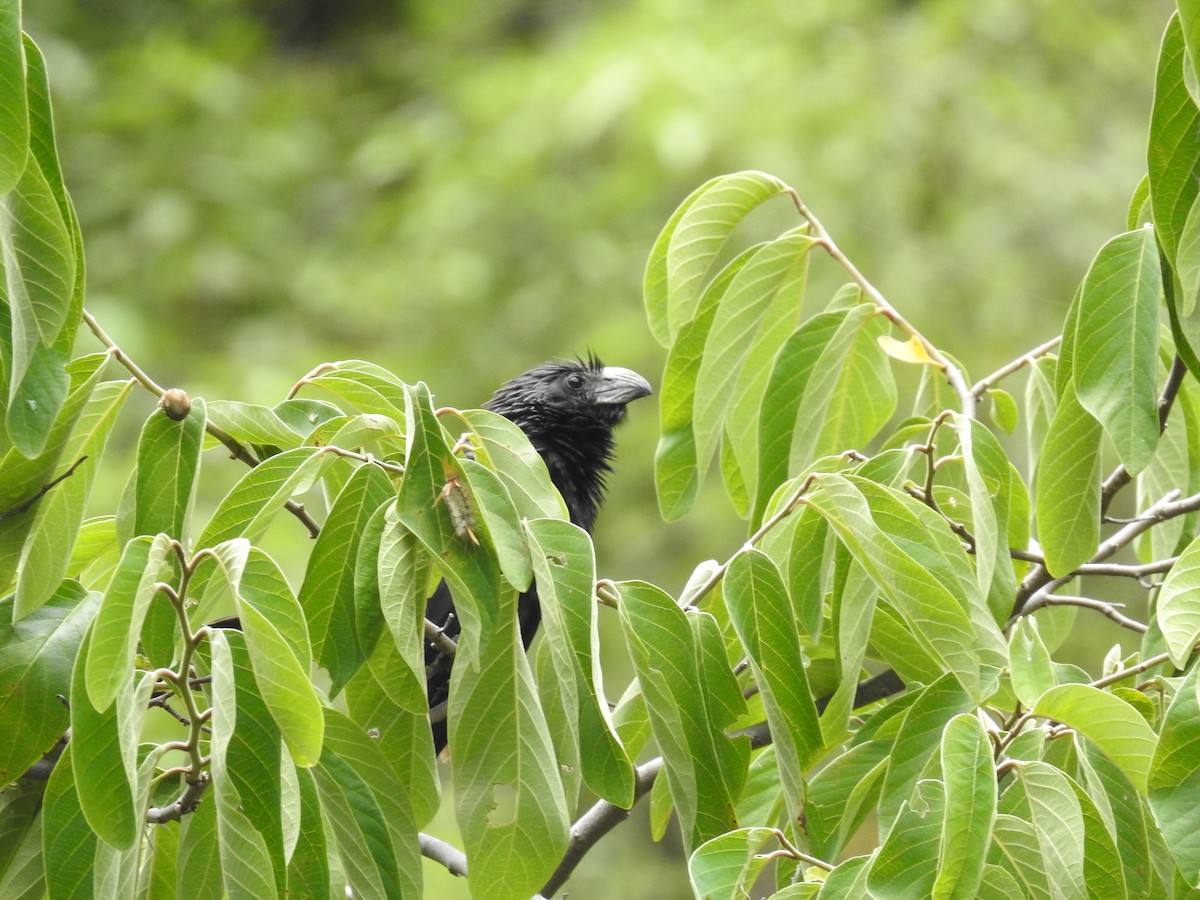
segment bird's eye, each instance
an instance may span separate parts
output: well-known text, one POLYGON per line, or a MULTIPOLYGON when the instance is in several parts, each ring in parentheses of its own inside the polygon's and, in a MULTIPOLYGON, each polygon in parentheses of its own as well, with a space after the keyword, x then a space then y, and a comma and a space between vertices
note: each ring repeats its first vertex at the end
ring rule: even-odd
POLYGON ((572 373, 566 379, 566 383, 571 389, 576 390, 580 389, 584 384, 585 380, 582 374, 572 373))

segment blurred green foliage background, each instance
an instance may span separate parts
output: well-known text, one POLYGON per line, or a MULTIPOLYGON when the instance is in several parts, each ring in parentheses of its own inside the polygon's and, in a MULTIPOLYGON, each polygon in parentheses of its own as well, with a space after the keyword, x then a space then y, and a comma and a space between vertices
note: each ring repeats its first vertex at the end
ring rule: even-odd
MULTIPOLYGON (((205 396, 273 403, 320 361, 361 356, 431 386, 442 404, 478 406, 499 382, 548 357, 595 352, 657 380, 664 357, 645 329, 640 294, 643 265, 653 239, 676 203, 710 176, 745 168, 765 169, 794 185, 856 263, 906 316, 979 376, 1057 332, 1075 286, 1100 243, 1123 228, 1127 199, 1144 171, 1145 133, 1158 40, 1173 4, 1165 0, 775 0, 490 0, 39 0, 25 4, 26 27, 48 56, 65 174, 82 222, 89 269, 87 304, 121 345, 159 381, 205 396)), ((742 531, 713 483, 690 518, 666 528, 659 521, 651 487, 656 411, 636 404, 621 440, 620 468, 596 536, 601 575, 645 578, 677 591, 693 564, 734 551, 742 531)), ((668 845, 637 852, 645 827, 626 827, 598 847, 569 885, 574 897, 689 897, 668 845)), ((823 306, 838 279, 829 267, 813 274, 811 309, 823 306)), ((796 223, 781 203, 759 218, 763 237, 796 223)), ((433 881, 429 896, 458 897, 465 885, 433 881)))

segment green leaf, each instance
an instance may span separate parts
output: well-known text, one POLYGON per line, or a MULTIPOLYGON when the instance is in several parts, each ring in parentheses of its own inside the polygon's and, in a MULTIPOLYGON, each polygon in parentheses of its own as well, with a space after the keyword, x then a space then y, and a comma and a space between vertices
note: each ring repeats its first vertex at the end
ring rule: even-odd
POLYGON ((29 140, 29 124, 26 94, 25 60, 22 41, 20 0, 0 0, 0 194, 4 194, 16 186, 25 167, 29 140))
POLYGON ((48 348, 38 344, 34 346, 27 368, 19 384, 15 384, 7 409, 7 431, 16 450, 24 456, 32 458, 42 453, 46 447, 58 413, 68 394, 70 379, 63 367, 68 355, 54 347, 48 348))
POLYGON ((41 825, 48 895, 54 898, 75 898, 89 900, 94 897, 93 878, 94 861, 98 840, 84 816, 76 790, 71 754, 65 752, 57 762, 46 786, 41 825))
POLYGON ((838 454, 852 449, 861 450, 889 420, 896 407, 897 393, 888 358, 879 345, 878 338, 887 332, 886 323, 871 303, 859 303, 850 309, 836 332, 822 349, 794 419, 790 458, 790 473, 798 473, 823 456, 838 454))
POLYGON ((1001 388, 990 388, 986 393, 992 402, 991 413, 992 419, 998 427, 1010 434, 1014 432, 1019 422, 1020 415, 1017 403, 1011 394, 1001 388))
POLYGON ((313 775, 308 769, 297 772, 300 803, 300 817, 298 838, 288 866, 287 875, 288 890, 298 897, 324 897, 330 890, 330 878, 327 839, 321 813, 319 797, 313 775))
POLYGON ((753 257, 759 248, 755 246, 736 256, 707 285, 699 301, 697 315, 681 329, 669 352, 660 390, 660 437, 655 460, 656 485, 660 509, 664 518, 670 521, 681 517, 694 502, 709 461, 700 464, 693 430, 697 380, 707 339, 722 298, 740 271, 753 257))
POLYGON ((135 808, 137 779, 136 762, 125 750, 121 736, 121 718, 134 704, 130 672, 125 672, 116 701, 101 712, 94 708, 86 690, 87 652, 91 631, 91 627, 74 664, 69 693, 70 705, 71 739, 68 746, 75 775, 75 788, 88 823, 101 840, 117 850, 131 848, 140 835, 142 811, 135 808))
POLYGON ((1148 171, 1156 234, 1168 260, 1174 266, 1179 239, 1190 210, 1200 192, 1195 175, 1200 165, 1200 145, 1195 140, 1195 130, 1200 116, 1185 87, 1183 77, 1186 52, 1183 30, 1178 16, 1173 16, 1168 26, 1160 51, 1150 126, 1148 149, 1148 171))
POLYGON ((688 868, 692 886, 697 895, 708 900, 739 900, 748 896, 762 870, 771 861, 771 856, 763 852, 766 845, 783 835, 775 828, 756 827, 738 829, 709 840, 697 848, 689 857, 688 868))
POLYGON ((8 783, 16 779, 45 752, 52 748, 69 724, 68 712, 56 696, 67 692, 75 655, 99 603, 100 594, 85 592, 76 582, 64 581, 53 599, 23 620, 12 622, 12 600, 0 601, 0 732, 7 736, 0 744, 0 781, 8 783))
POLYGON ((805 772, 825 748, 815 705, 810 690, 787 590, 776 566, 767 555, 754 548, 745 548, 730 561, 723 582, 723 590, 730 617, 749 659, 755 682, 759 687, 777 755, 781 781, 790 821, 799 821, 804 808, 805 772))
POLYGON ((556 519, 537 519, 526 523, 546 636, 541 651, 551 654, 554 678, 572 733, 578 735, 578 758, 559 759, 563 765, 580 766, 584 780, 596 794, 625 809, 633 805, 635 785, 632 763, 617 735, 603 690, 598 628, 597 605, 594 598, 595 566, 591 541, 586 532, 571 523, 556 519))
POLYGON ((201 803, 195 811, 182 819, 177 864, 178 877, 176 897, 199 896, 214 897, 223 896, 224 888, 217 828, 216 803, 210 801, 201 803))
POLYGON ((376 465, 362 465, 356 469, 336 498, 310 556, 298 599, 307 620, 315 658, 331 675, 330 695, 336 695, 366 658, 359 647, 354 620, 354 589, 355 565, 363 532, 372 514, 394 496, 394 489, 388 476, 376 465))
POLYGON ((461 459, 451 452, 451 445, 432 407, 430 393, 425 385, 419 384, 409 390, 409 408, 406 414, 409 436, 406 469, 397 498, 397 519, 417 537, 436 561, 453 592, 455 607, 463 626, 459 642, 477 653, 476 642, 481 631, 494 628, 501 596, 507 592, 502 572, 493 553, 489 551, 489 539, 485 528, 474 513, 476 502, 470 493, 461 459))
POLYGON ((238 401, 216 400, 208 404, 207 417, 240 442, 272 445, 287 449, 293 448, 303 443, 309 431, 300 432, 296 430, 272 408, 238 401))
POLYGON ((1039 539, 1044 551, 1047 569, 1056 577, 1068 574, 1095 554, 1100 534, 1101 426, 1078 402, 1073 387, 1069 385, 1058 406, 1041 452, 1035 488, 1036 517, 1039 525, 1039 539))
POLYGON ((694 429, 699 463, 705 465, 712 454, 735 395, 734 388, 743 365, 748 357, 764 316, 777 296, 794 297, 790 319, 796 319, 807 265, 807 253, 815 243, 814 239, 797 229, 761 246, 736 274, 722 296, 702 353, 695 386, 694 429))
POLYGON ((1193 885, 1200 882, 1200 810, 1195 801, 1200 785, 1200 755, 1195 751, 1200 742, 1200 670, 1194 666, 1178 688, 1165 717, 1158 745, 1155 749, 1147 783, 1149 805, 1166 845, 1184 877, 1193 885))
POLYGON ((86 459, 72 475, 56 486, 38 502, 30 535, 27 539, 19 562, 15 615, 18 619, 39 606, 52 596, 67 573, 67 568, 99 464, 116 417, 129 394, 132 381, 102 383, 90 398, 63 449, 64 458, 73 460, 86 459))
POLYGON ((499 414, 480 409, 464 410, 460 415, 473 432, 473 448, 477 459, 498 474, 506 486, 520 516, 529 519, 548 517, 565 519, 569 517, 565 504, 550 479, 546 465, 523 431, 514 423, 499 414))
MULTIPOLYGON (((152 539, 145 537, 136 538, 127 544, 111 584, 104 597, 92 628, 87 654, 86 687, 89 700, 98 712, 107 711, 130 676, 144 617, 157 593, 156 584, 165 579, 171 571, 168 555, 171 551, 170 538, 161 534, 152 539)), ((167 603, 168 599, 164 597, 158 602, 167 603)))
POLYGON ((1054 897, 1085 899, 1084 868, 1085 828, 1079 803, 1068 778, 1055 768, 1043 762, 1030 761, 1021 763, 1015 770, 1028 798, 1030 821, 1035 830, 1054 897))
POLYGON ((399 886, 399 896, 422 896, 422 871, 417 828, 407 801, 409 795, 378 741, 349 718, 333 709, 325 708, 325 745, 319 769, 336 776, 349 797, 362 786, 369 790, 369 797, 361 797, 365 801, 373 801, 388 828, 391 843, 371 848, 381 871, 394 865, 399 886), (343 777, 351 773, 354 777, 350 780, 343 777))
POLYGON ((1129 896, 1121 859, 1113 836, 1096 802, 1075 780, 1067 778, 1079 804, 1084 826, 1084 880, 1088 897, 1124 897, 1129 896))
POLYGON ((233 633, 227 642, 233 673, 236 722, 225 749, 225 772, 235 788, 240 808, 262 839, 271 861, 272 873, 276 884, 285 883, 286 871, 283 807, 283 758, 281 734, 260 693, 243 636, 233 633))
POLYGON ((217 628, 211 635, 212 665, 211 770, 218 840, 225 892, 231 900, 270 897, 276 894, 273 864, 265 840, 242 806, 242 799, 229 768, 228 751, 238 717, 235 665, 229 641, 241 640, 238 635, 217 628))
POLYGON ((866 884, 873 895, 915 900, 930 897, 937 871, 939 844, 944 816, 944 788, 940 782, 925 780, 914 785, 913 796, 901 805, 894 825, 888 833, 870 866, 866 884))
POLYGON ((758 484, 752 512, 752 522, 760 523, 767 503, 776 487, 787 479, 790 471, 791 449, 797 413, 807 386, 815 376, 816 369, 826 348, 840 331, 848 312, 822 312, 805 321, 784 344, 777 353, 763 397, 759 421, 759 441, 758 484))
MULTIPOLYGON (((15 448, 9 449, 0 460, 0 509, 11 510, 32 500, 36 504, 39 491, 56 477, 61 476, 73 461, 61 462, 62 451, 74 426, 100 378, 100 369, 107 355, 93 354, 73 360, 67 367, 72 389, 56 417, 44 451, 36 457, 28 458, 15 448)), ((27 514, 11 515, 0 521, 0 584, 9 584, 15 575, 26 537, 33 525, 34 516, 27 514)), ((0 305, 0 320, 5 309, 0 305)))
POLYGON ((1181 669, 1186 666, 1200 637, 1200 536, 1188 545, 1168 573, 1158 596, 1156 608, 1156 620, 1174 665, 1181 669))
POLYGON ((996 816, 997 788, 992 746, 977 717, 971 714, 960 714, 947 723, 941 738, 941 767, 945 790, 945 803, 940 839, 937 876, 933 885, 932 896, 941 900, 976 897, 984 875, 987 848, 990 844, 992 825, 996 816))
POLYGON ((1032 707, 1034 714, 1052 719, 1067 725, 1086 737, 1111 759, 1140 791, 1145 791, 1157 738, 1147 722, 1134 707, 1112 694, 1084 684, 1061 684, 1045 692, 1032 707))
POLYGON ((516 591, 510 587, 499 590, 495 619, 472 643, 460 639, 453 669, 448 708, 449 748, 455 763, 455 810, 475 884, 487 885, 489 896, 502 900, 526 900, 551 876, 568 844, 568 823, 566 800, 551 740, 518 631, 516 591))
POLYGON ((1100 423, 1111 438, 1125 467, 1133 474, 1142 470, 1153 456, 1159 433, 1156 378, 1159 321, 1158 312, 1162 290, 1162 281, 1154 230, 1148 227, 1117 236, 1103 246, 1092 263, 1081 287, 1071 365, 1079 402, 1100 423))
MULTIPOLYGON (((75 282, 75 254, 70 232, 52 190, 35 156, 27 156, 19 182, 7 193, 0 196, 0 297, 8 303, 12 317, 12 357, 10 363, 10 402, 30 365, 38 345, 48 348, 54 345, 68 316, 75 282)), ((0 20, 0 41, 5 28, 0 20)))
POLYGON ((908 799, 929 762, 938 751, 941 736, 948 722, 971 708, 973 704, 953 675, 947 673, 932 683, 915 698, 901 722, 889 763, 877 812, 882 822, 889 823, 899 814, 902 803, 908 799))
MULTIPOLYGON (((299 659, 296 654, 305 644, 294 614, 294 606, 278 587, 274 589, 251 583, 250 590, 243 590, 245 571, 250 562, 251 548, 247 540, 238 538, 212 548, 209 552, 216 563, 221 576, 233 594, 259 690, 263 700, 279 727, 289 751, 297 765, 307 767, 315 764, 321 752, 323 722, 321 702, 308 676, 309 656, 299 659), (278 625, 267 613, 281 614, 278 625)), ((279 583, 261 555, 255 559, 258 579, 279 583)))
POLYGON ((424 827, 438 810, 440 803, 437 767, 429 719, 423 668, 419 678, 402 659, 392 641, 379 640, 368 660, 368 666, 361 669, 345 688, 346 705, 356 724, 370 732, 403 785, 416 827, 424 827))
POLYGON ((761 172, 745 171, 712 179, 690 195, 671 218, 657 239, 647 264, 644 283, 644 297, 651 332, 663 346, 670 346, 683 326, 694 316, 704 280, 715 258, 736 226, 752 211, 768 199, 791 191, 788 186, 774 177, 761 172))
POLYGON ((287 500, 311 487, 334 457, 330 454, 314 448, 298 448, 280 453, 267 459, 247 473, 221 501, 196 543, 199 548, 211 547, 238 536, 253 540, 262 534, 287 500))
MULTIPOLYGON (((358 360, 344 360, 338 362, 325 364, 318 368, 312 376, 305 379, 302 383, 318 386, 355 405, 363 412, 379 414, 391 418, 400 419, 405 413, 405 386, 394 374, 375 364, 358 360)), ((295 428, 295 424, 289 420, 288 424, 295 428)))
POLYGON ((157 408, 145 422, 139 439, 134 500, 134 533, 140 535, 164 533, 180 541, 186 541, 188 520, 198 477, 206 417, 206 407, 202 398, 194 398, 188 415, 181 421, 175 421, 157 408))
POLYGON ((1009 662, 1013 691, 1024 706, 1031 707, 1047 691, 1056 685, 1056 681, 1051 656, 1039 633, 1036 620, 1031 615, 1017 619, 1010 633, 1009 644, 1009 662))
POLYGON ((686 845, 694 847, 737 826, 734 813, 749 763, 749 744, 743 739, 732 740, 724 733, 738 713, 735 705, 743 700, 721 651, 719 666, 698 637, 706 632, 720 640, 716 625, 709 614, 694 611, 687 614, 663 591, 645 582, 625 582, 620 585, 621 599, 620 609, 626 640, 644 694, 654 737, 663 753, 667 779, 686 845), (693 627, 690 620, 707 622, 693 627), (713 693, 704 690, 711 683, 713 693))
POLYGON ((853 476, 822 474, 814 479, 819 489, 806 494, 805 501, 823 514, 856 559, 865 568, 901 619, 917 648, 941 669, 953 672, 970 693, 985 689, 984 675, 990 680, 1000 667, 1002 647, 999 632, 989 614, 983 612, 983 602, 970 571, 964 552, 941 518, 924 505, 896 491, 853 476), (981 670, 982 661, 987 663, 989 672, 981 670))

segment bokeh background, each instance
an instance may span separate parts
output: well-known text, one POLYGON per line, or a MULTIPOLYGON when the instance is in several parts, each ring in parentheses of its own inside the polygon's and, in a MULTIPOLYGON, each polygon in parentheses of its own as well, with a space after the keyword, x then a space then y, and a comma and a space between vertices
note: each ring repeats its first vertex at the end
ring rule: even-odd
MULTIPOLYGON (((714 175, 746 168, 766 169, 796 187, 855 262, 914 323, 979 376, 1057 332, 1073 291, 1099 244, 1123 228, 1128 199, 1142 174, 1157 44, 1173 4, 1166 0, 724 0, 137 0, 28 0, 24 23, 48 56, 65 176, 82 221, 88 264, 88 305, 124 349, 158 380, 206 396, 273 404, 311 367, 326 360, 359 356, 430 384, 442 404, 478 406, 499 382, 545 358, 594 351, 657 382, 665 357, 644 326, 640 290, 645 257, 668 214, 693 188, 714 175)), ((731 554, 743 533, 713 481, 692 516, 667 527, 658 518, 651 481, 657 410, 642 400, 620 438, 620 466, 595 538, 602 576, 645 578, 677 591, 696 562, 731 554)), ((572 897, 688 898, 677 841, 647 847, 644 810, 595 849, 569 885, 572 897)), ((810 309, 823 304, 840 279, 828 266, 814 274, 810 309)), ((140 397, 114 450, 127 453, 151 401, 140 397)), ((783 204, 756 217, 763 237, 795 224, 783 204)), ((465 897, 465 886, 430 869, 429 897, 465 897)), ((237 466, 214 457, 205 470, 232 483, 237 466)), ((1097 624, 1097 640, 1121 639, 1097 624)))

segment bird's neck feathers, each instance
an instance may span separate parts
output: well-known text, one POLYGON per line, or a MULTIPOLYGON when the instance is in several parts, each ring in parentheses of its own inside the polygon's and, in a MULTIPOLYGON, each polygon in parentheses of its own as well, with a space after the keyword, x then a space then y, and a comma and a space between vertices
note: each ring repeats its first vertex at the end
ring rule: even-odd
POLYGON ((604 494, 606 473, 611 471, 610 461, 614 444, 612 428, 592 422, 580 422, 575 428, 530 434, 531 442, 545 461, 552 481, 564 498, 574 524, 590 532, 604 494))

